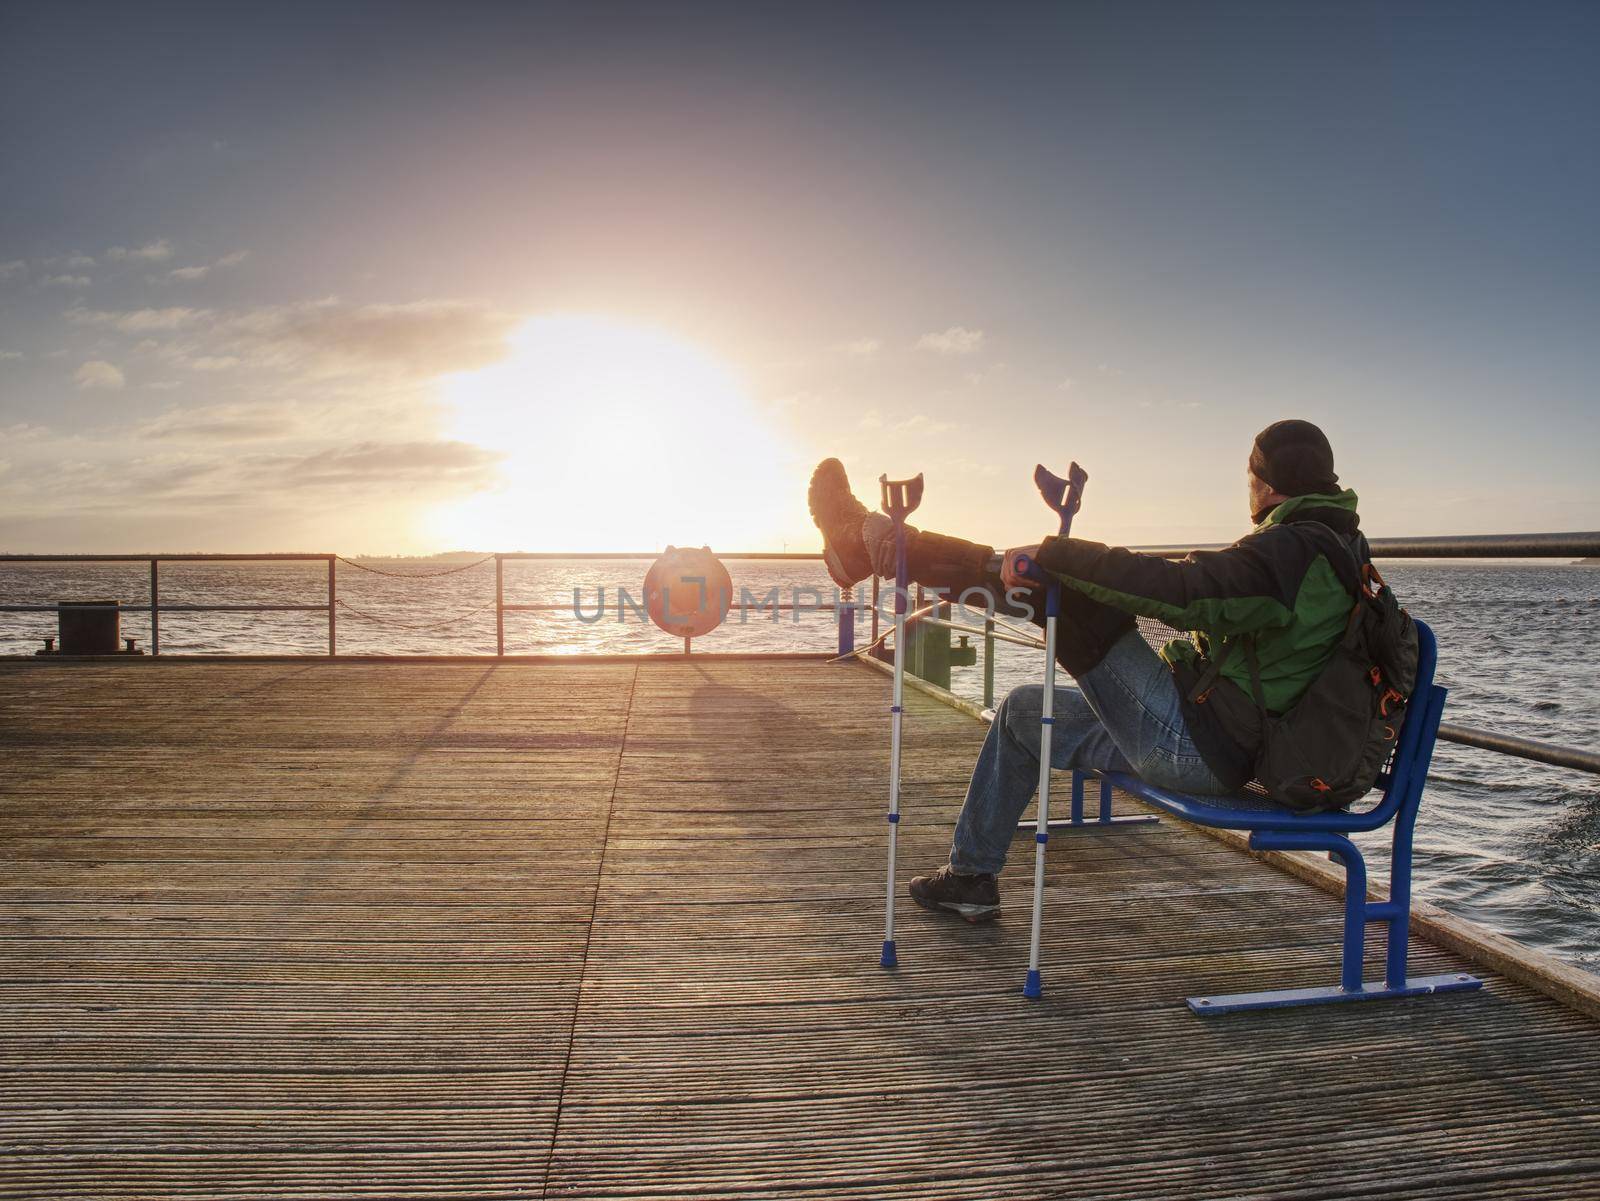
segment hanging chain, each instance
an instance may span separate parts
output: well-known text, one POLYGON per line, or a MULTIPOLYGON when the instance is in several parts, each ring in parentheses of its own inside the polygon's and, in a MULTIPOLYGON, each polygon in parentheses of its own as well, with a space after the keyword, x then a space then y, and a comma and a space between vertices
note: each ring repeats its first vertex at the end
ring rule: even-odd
POLYGON ((423 579, 438 578, 463 573, 493 560, 495 556, 491 554, 472 562, 437 571, 411 572, 397 572, 375 567, 338 555, 334 556, 338 561, 362 571, 389 578, 404 579, 423 579))

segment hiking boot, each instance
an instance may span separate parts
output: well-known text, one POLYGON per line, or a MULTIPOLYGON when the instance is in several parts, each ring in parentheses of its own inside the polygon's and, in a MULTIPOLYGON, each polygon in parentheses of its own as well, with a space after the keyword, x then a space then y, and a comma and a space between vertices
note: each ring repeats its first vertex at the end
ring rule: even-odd
POLYGON ((921 906, 930 910, 951 912, 972 923, 992 920, 1001 912, 996 876, 989 873, 965 875, 956 872, 949 864, 945 864, 928 876, 916 876, 909 885, 910 896, 921 906))
POLYGON ((812 518, 824 537, 824 562, 831 577, 840 588, 852 587, 872 574, 872 564, 862 538, 862 522, 869 512, 853 494, 843 465, 836 458, 828 458, 819 463, 812 476, 808 491, 808 504, 812 518))

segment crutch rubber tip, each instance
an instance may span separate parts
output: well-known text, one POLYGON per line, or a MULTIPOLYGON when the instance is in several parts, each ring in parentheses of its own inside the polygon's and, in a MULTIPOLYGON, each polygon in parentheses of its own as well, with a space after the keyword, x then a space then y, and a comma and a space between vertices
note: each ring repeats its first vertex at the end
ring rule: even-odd
POLYGON ((897 966, 897 954, 894 940, 885 940, 883 944, 880 966, 890 968, 897 966))
POLYGON ((1040 971, 1036 969, 1028 969, 1023 995, 1029 999, 1040 999, 1042 995, 1042 984, 1040 971))

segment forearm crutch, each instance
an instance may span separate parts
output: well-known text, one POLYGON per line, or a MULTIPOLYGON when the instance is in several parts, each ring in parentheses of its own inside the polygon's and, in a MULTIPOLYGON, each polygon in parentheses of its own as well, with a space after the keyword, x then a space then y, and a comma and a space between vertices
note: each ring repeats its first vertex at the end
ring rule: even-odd
POLYGON ((894 645, 891 717, 891 743, 888 822, 889 828, 885 929, 880 963, 885 969, 897 966, 894 930, 896 891, 896 866, 903 712, 904 628, 908 596, 908 581, 905 518, 919 506, 923 491, 923 477, 920 473, 910 480, 892 481, 885 475, 880 477, 882 511, 893 521, 896 557, 896 578, 893 627, 894 645))
MULTIPOLYGON (((1045 583, 1046 608, 1043 689, 1039 757, 1038 816, 1035 834, 1036 854, 1029 961, 1023 996, 1035 999, 1041 997, 1040 945, 1047 842, 1049 837, 1049 807, 1056 659, 1057 625, 1060 608, 1060 582, 1048 578, 1030 556, 1019 556, 1016 565, 1018 572, 1045 583)), ((1066 480, 1055 476, 1041 464, 1035 467, 1034 480, 1047 506, 1059 516, 1059 536, 1068 536, 1074 514, 1078 511, 1087 475, 1077 463, 1071 463, 1066 480)))

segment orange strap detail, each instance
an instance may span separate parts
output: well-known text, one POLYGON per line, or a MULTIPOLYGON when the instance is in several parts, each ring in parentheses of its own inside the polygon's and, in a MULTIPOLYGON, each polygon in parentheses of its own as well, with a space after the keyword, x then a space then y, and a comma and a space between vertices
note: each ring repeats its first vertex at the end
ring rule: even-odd
POLYGON ((1373 564, 1369 561, 1363 565, 1362 578, 1369 596, 1376 596, 1379 590, 1387 586, 1386 582, 1373 564))

